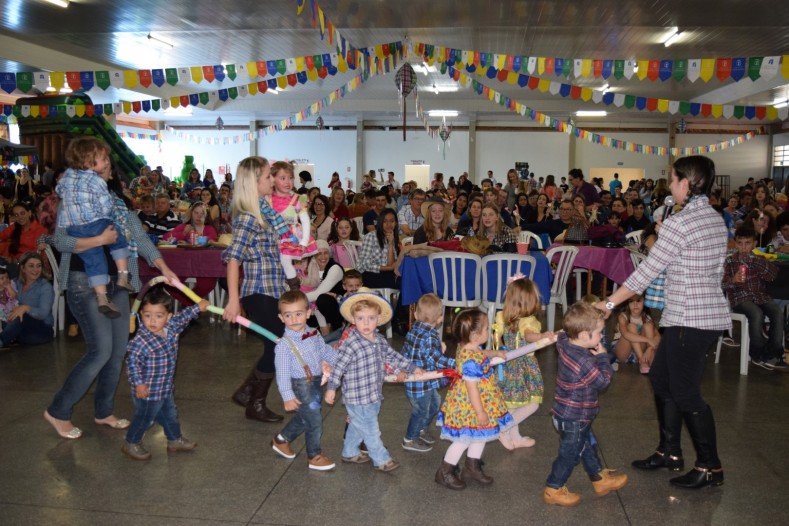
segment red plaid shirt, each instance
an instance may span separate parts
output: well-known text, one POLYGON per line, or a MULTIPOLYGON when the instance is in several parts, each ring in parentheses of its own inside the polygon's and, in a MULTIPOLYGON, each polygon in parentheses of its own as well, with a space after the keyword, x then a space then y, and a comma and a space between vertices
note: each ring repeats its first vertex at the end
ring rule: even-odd
POLYGON ((751 301, 758 305, 762 305, 773 300, 767 292, 767 283, 775 280, 778 274, 778 268, 766 259, 752 254, 742 254, 738 252, 727 257, 724 266, 723 291, 727 293, 731 306, 734 307, 746 301, 751 301), (732 280, 738 272, 741 265, 747 266, 746 278, 744 283, 736 283, 732 280))

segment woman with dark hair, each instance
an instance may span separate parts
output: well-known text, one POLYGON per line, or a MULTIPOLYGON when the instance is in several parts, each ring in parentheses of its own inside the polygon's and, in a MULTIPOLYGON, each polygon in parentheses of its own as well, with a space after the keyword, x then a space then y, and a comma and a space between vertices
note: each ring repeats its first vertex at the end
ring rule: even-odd
POLYGON ((216 181, 214 177, 212 169, 206 169, 204 173, 203 181, 202 181, 204 188, 209 189, 213 186, 216 187, 216 181))
POLYGON ((28 168, 24 167, 17 171, 17 179, 14 188, 14 202, 28 202, 32 203, 34 196, 34 184, 28 168))
POLYGON ((458 177, 458 187, 459 191, 463 191, 470 195, 473 190, 473 183, 468 179, 468 174, 465 172, 458 177))
POLYGON ((310 172, 306 170, 303 170, 298 173, 299 180, 301 184, 300 188, 304 188, 308 190, 314 187, 312 180, 312 176, 310 172))
POLYGON ((188 176, 187 182, 185 181, 181 190, 180 197, 191 202, 198 200, 200 195, 199 191, 204 187, 199 172, 196 168, 192 168, 188 176))
POLYGON ((232 199, 232 187, 226 183, 223 183, 219 190, 219 195, 217 199, 217 203, 219 207, 220 214, 219 227, 217 231, 219 235, 232 232, 231 231, 232 199))
POLYGON ((19 201, 12 206, 10 219, 14 222, 9 227, 0 232, 0 256, 4 257, 13 262, 18 261, 26 252, 36 252, 38 239, 42 235, 47 233, 46 229, 36 220, 32 203, 25 201, 19 201))
POLYGON ((545 182, 542 189, 542 193, 546 194, 548 197, 548 202, 551 203, 554 201, 556 194, 557 187, 555 183, 555 175, 547 175, 545 182))
MULTIPOLYGON (((342 283, 344 272, 343 267, 332 259, 331 250, 327 242, 319 239, 316 243, 319 249, 318 253, 309 259, 301 286, 309 301, 315 303, 316 307, 314 314, 322 335, 325 336, 343 326, 343 319, 340 313, 339 306, 336 298, 345 293, 342 283)), ((310 325, 315 326, 312 319, 310 325)))
POLYGON ((539 193, 537 200, 537 214, 535 219, 535 223, 539 223, 546 222, 553 219, 553 215, 552 210, 551 201, 548 195, 544 193, 539 193))
POLYGON ((464 192, 460 192, 454 202, 450 216, 450 222, 449 224, 450 228, 456 229, 461 218, 466 212, 468 205, 468 195, 464 192))
POLYGON ((200 198, 200 202, 204 205, 206 212, 206 223, 210 224, 218 233, 221 219, 221 212, 218 200, 211 189, 207 188, 201 189, 200 198))
POLYGON ((466 214, 459 221, 456 233, 461 236, 472 236, 479 232, 481 227, 480 221, 483 203, 481 198, 476 197, 471 199, 468 205, 466 214))
POLYGON ((327 197, 319 193, 313 201, 309 211, 312 223, 313 235, 316 240, 320 239, 326 241, 330 234, 333 221, 329 216, 329 201, 327 197))
POLYGON ((331 179, 328 185, 327 185, 329 190, 333 190, 335 187, 342 188, 342 183, 341 183, 339 174, 336 171, 331 174, 331 179))
POLYGON ((701 383, 705 367, 707 350, 723 331, 731 328, 731 316, 728 302, 722 291, 723 266, 727 248, 726 226, 721 215, 710 206, 708 197, 715 180, 715 168, 712 160, 702 156, 679 158, 673 165, 670 190, 675 202, 684 206, 682 210, 668 217, 660 226, 659 235, 646 260, 642 262, 619 289, 611 295, 608 302, 598 302, 595 306, 608 315, 614 308, 635 294, 641 294, 662 272, 666 271, 666 305, 661 320, 663 334, 650 368, 649 377, 654 391, 659 427, 659 441, 656 451, 646 459, 633 461, 634 468, 645 470, 669 469, 676 472, 684 468, 680 439, 683 418, 686 424, 697 455, 694 469, 682 476, 671 479, 670 483, 681 488, 694 489, 723 483, 723 472, 717 449, 715 424, 711 408, 701 396, 701 383))
POLYGON ((376 224, 376 230, 370 232, 365 235, 356 266, 357 270, 362 273, 364 285, 370 288, 397 288, 397 279, 393 269, 399 253, 399 236, 397 214, 390 208, 385 208, 381 213, 376 224))
POLYGON ((754 230, 758 247, 764 247, 772 241, 777 231, 776 223, 772 216, 758 209, 753 209, 743 220, 743 225, 748 225, 754 230))
POLYGON ((754 188, 753 197, 753 208, 761 210, 767 204, 773 202, 773 198, 766 184, 761 182, 755 184, 754 188))
POLYGON ((8 314, 7 321, 0 335, 0 348, 4 348, 16 342, 25 345, 36 345, 48 342, 53 339, 54 320, 52 310, 54 298, 54 289, 43 273, 44 269, 42 256, 34 252, 26 252, 19 261, 19 275, 15 281, 18 305, 8 314))

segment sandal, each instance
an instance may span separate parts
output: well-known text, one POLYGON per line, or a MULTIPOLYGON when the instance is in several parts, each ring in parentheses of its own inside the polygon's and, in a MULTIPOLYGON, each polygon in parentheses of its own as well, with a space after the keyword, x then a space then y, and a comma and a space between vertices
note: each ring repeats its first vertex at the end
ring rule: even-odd
POLYGON ((113 416, 102 419, 94 419, 95 425, 104 425, 109 427, 113 429, 120 430, 127 429, 130 425, 130 421, 126 419, 119 419, 113 416))
POLYGON ((45 410, 44 417, 47 422, 49 422, 59 435, 63 438, 71 440, 78 439, 82 436, 82 431, 78 428, 72 425, 72 427, 69 431, 65 431, 61 429, 62 423, 71 422, 56 419, 49 414, 47 409, 45 410))

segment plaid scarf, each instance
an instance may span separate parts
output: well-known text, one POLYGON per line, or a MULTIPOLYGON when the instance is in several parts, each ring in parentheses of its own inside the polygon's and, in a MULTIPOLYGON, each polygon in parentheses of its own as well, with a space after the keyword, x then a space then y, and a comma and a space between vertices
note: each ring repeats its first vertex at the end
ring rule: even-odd
MULTIPOLYGON (((261 214, 269 223, 274 229, 280 237, 291 231, 280 214, 273 209, 268 201, 264 198, 259 198, 260 210, 261 214)), ((297 237, 294 242, 298 242, 297 237)))

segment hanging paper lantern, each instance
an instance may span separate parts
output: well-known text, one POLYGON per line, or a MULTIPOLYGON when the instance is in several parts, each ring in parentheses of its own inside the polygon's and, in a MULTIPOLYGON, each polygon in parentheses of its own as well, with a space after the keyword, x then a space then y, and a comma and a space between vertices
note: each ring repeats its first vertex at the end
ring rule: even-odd
POLYGON ((687 127, 686 122, 684 119, 680 119, 680 120, 677 124, 676 129, 678 133, 682 134, 686 133, 687 127))
POLYGON ((224 128, 224 123, 221 117, 222 116, 218 116, 215 125, 218 130, 223 130, 224 128))
POLYGON ((452 131, 451 125, 447 126, 445 120, 440 127, 438 131, 438 135, 441 140, 443 144, 443 152, 442 152, 444 161, 446 159, 445 154, 446 147, 452 131))
POLYGON ((316 120, 316 126, 318 130, 323 130, 324 128, 324 121, 322 117, 322 116, 319 115, 316 120))
POLYGON ((403 125, 403 141, 406 141, 406 97, 416 88, 417 82, 417 76, 412 66, 406 61, 397 72, 395 76, 395 82, 402 101, 403 125))

